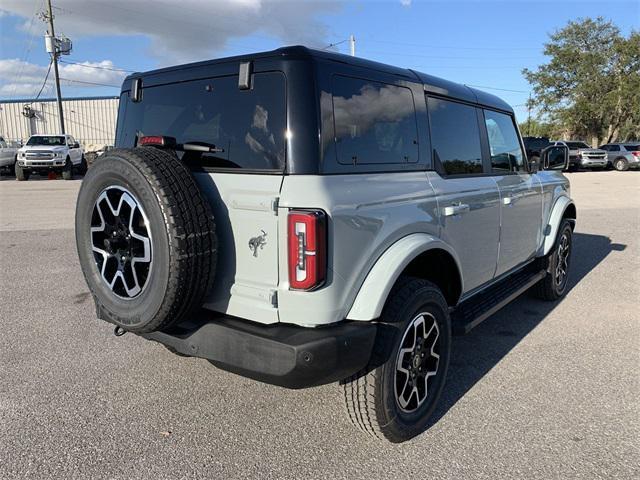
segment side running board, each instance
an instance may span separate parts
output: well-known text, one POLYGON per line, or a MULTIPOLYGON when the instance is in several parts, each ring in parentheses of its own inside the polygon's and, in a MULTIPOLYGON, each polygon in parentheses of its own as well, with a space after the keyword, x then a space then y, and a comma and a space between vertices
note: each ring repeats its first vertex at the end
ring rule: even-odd
POLYGON ((545 270, 533 271, 526 269, 510 276, 463 302, 451 314, 453 334, 458 335, 464 335, 493 314, 512 301, 545 277, 547 273, 545 270))

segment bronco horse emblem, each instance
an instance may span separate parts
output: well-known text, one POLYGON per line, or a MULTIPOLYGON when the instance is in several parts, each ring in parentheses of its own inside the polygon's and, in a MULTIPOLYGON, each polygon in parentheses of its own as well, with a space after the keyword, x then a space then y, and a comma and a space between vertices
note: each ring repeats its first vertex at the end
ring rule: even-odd
POLYGON ((251 238, 248 243, 249 247, 252 250, 254 258, 258 256, 258 248, 263 249, 267 242, 266 239, 267 233, 263 230, 261 230, 262 234, 256 237, 251 238))

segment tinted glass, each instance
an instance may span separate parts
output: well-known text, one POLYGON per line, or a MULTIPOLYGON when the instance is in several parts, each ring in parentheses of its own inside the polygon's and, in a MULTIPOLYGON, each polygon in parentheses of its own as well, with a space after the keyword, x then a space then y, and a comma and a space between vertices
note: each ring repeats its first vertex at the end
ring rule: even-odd
POLYGON ((640 150, 640 144, 627 144, 623 147, 628 151, 636 151, 640 150))
POLYGON ((518 171, 523 169, 524 160, 523 154, 512 118, 508 115, 488 110, 484 110, 484 116, 488 137, 491 157, 492 171, 518 171))
POLYGON ((284 75, 277 73, 255 73, 253 77, 252 88, 248 90, 238 89, 238 75, 143 88, 142 102, 128 102, 122 136, 118 140, 119 146, 129 146, 135 142, 136 136, 159 135, 174 137, 178 143, 200 143, 224 149, 218 153, 185 152, 182 158, 189 165, 205 167, 262 170, 283 170, 285 162, 285 138, 286 120, 284 75))
POLYGON ((483 172, 480 137, 475 107, 429 97, 428 102, 432 145, 435 160, 440 162, 447 174, 470 174, 483 172))
POLYGON ((37 146, 35 145, 42 146, 65 146, 65 137, 61 136, 34 136, 27 141, 27 145, 32 146, 37 146))
POLYGON ((335 76, 332 83, 335 136, 338 161, 343 164, 378 164, 411 163, 418 161, 417 129, 413 96, 410 89, 401 87, 346 77, 335 76))

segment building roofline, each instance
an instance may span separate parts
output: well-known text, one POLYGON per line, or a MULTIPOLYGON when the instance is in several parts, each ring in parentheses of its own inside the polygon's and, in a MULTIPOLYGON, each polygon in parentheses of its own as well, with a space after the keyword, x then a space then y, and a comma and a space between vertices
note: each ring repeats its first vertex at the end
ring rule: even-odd
MULTIPOLYGON (((21 99, 0 99, 0 104, 7 103, 41 103, 54 102, 57 100, 54 98, 42 98, 35 101, 30 98, 23 98, 21 99)), ((84 96, 82 97, 69 97, 61 99, 64 102, 68 101, 85 100, 99 100, 118 99, 118 96, 84 96)))

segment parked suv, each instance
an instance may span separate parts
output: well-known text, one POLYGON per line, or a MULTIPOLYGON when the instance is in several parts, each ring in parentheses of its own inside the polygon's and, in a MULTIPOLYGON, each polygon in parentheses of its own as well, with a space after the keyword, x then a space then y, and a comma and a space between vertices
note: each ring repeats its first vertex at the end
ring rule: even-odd
POLYGON ((640 167, 640 142, 633 142, 631 143, 616 143, 606 144, 599 147, 602 150, 607 152, 607 162, 608 166, 612 167, 619 171, 624 171, 630 168, 636 168, 640 167))
POLYGON ((584 142, 580 141, 556 141, 553 145, 566 145, 569 149, 569 166, 570 170, 576 170, 581 167, 590 169, 597 168, 604 169, 607 165, 607 151, 592 148, 584 142))
POLYGON ((290 46, 275 51, 179 66, 129 76, 122 85, 115 147, 97 159, 82 183, 76 207, 76 237, 80 264, 96 305, 97 316, 115 325, 114 334, 130 332, 163 344, 178 354, 204 358, 220 368, 261 381, 295 389, 340 381, 351 420, 368 434, 400 443, 424 431, 443 389, 449 364, 452 333, 464 333, 532 286, 543 300, 557 300, 566 294, 576 211, 563 170, 569 156, 566 146, 548 147, 541 154, 542 171, 527 162, 512 108, 498 97, 425 74, 351 57, 290 46))
POLYGON ((32 135, 24 147, 18 150, 17 161, 15 169, 16 179, 21 181, 28 180, 31 173, 47 174, 52 171, 60 173, 66 181, 72 179, 74 170, 82 174, 86 173, 87 165, 83 150, 75 139, 70 135, 32 135))
POLYGON ((0 136, 0 171, 9 171, 13 174, 14 165, 16 161, 17 148, 11 146, 6 142, 4 138, 0 136))

